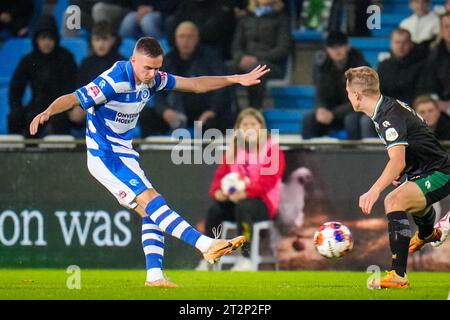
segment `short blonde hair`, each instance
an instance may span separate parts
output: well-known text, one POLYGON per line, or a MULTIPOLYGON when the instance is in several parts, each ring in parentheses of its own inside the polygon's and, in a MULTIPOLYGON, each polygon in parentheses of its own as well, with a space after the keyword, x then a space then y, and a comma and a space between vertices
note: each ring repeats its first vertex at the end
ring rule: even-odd
POLYGON ((367 96, 378 95, 380 94, 380 90, 379 77, 375 70, 366 66, 362 66, 364 67, 351 68, 346 71, 345 74, 349 86, 356 87, 362 94, 367 96))

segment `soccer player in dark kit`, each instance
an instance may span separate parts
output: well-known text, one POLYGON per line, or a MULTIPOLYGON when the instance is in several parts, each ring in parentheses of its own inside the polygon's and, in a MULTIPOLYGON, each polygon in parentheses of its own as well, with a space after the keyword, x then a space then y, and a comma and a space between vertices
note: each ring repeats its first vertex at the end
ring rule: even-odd
POLYGON ((392 183, 397 188, 385 197, 384 206, 388 221, 389 241, 392 254, 392 267, 385 277, 373 281, 368 285, 379 288, 409 288, 410 284, 406 274, 408 253, 413 253, 419 250, 427 243, 432 242, 443 241, 446 235, 439 227, 434 229, 435 214, 432 204, 446 197, 450 192, 450 162, 448 153, 441 146, 423 120, 415 111, 406 104, 398 100, 382 95, 379 88, 379 77, 375 70, 368 67, 350 68, 345 74, 347 79, 346 87, 349 99, 355 111, 364 113, 372 119, 380 138, 386 146, 389 157, 389 161, 381 175, 369 190, 359 198, 359 206, 365 215, 370 214, 373 206, 379 197, 381 192, 392 183), (407 213, 411 214, 418 228, 418 230, 412 238, 407 213), (399 182, 404 173, 408 177, 404 183, 399 182))

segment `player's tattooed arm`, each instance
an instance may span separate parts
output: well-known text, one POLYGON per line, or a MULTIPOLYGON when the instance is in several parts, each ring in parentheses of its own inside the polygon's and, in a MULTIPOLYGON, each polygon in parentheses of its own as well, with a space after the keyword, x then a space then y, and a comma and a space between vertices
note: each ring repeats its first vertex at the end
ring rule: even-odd
POLYGON ((176 82, 175 90, 186 92, 203 93, 219 89, 236 84, 239 84, 245 86, 251 86, 259 84, 262 81, 259 79, 271 70, 265 65, 263 66, 258 66, 248 73, 235 75, 221 76, 207 76, 188 78, 177 76, 175 76, 176 82))
POLYGON ((74 92, 70 94, 64 95, 58 98, 44 111, 36 116, 32 121, 29 128, 31 136, 37 133, 39 125, 42 125, 49 120, 50 117, 63 112, 69 110, 75 106, 79 106, 80 102, 74 92))
POLYGON ((361 209, 364 214, 370 214, 373 206, 377 200, 381 192, 401 175, 406 165, 405 159, 406 145, 397 145, 388 149, 389 160, 386 166, 381 175, 368 192, 367 192, 361 196, 359 201, 359 205, 361 209))

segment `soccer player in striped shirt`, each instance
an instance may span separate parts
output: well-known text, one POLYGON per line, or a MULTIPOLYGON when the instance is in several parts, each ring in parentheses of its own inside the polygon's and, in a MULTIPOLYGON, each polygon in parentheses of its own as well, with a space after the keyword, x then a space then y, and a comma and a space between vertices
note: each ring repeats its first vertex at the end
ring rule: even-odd
POLYGON ((59 97, 43 112, 35 117, 30 125, 30 133, 35 136, 39 126, 44 124, 52 116, 70 109, 75 106, 80 106, 87 111, 87 121, 86 140, 88 169, 93 176, 115 196, 121 205, 134 210, 143 217, 142 232, 142 244, 146 256, 147 274, 146 285, 172 287, 177 285, 166 279, 162 271, 162 262, 164 251, 164 232, 174 236, 197 248, 208 262, 214 263, 222 256, 241 246, 247 240, 242 235, 230 240, 218 240, 205 236, 199 232, 168 206, 163 198, 152 186, 139 165, 139 155, 132 147, 133 130, 136 126, 139 114, 151 97, 161 90, 174 90, 198 93, 203 93, 235 84, 250 86, 261 83, 259 78, 271 70, 264 66, 259 66, 247 74, 224 76, 212 76, 185 78, 160 71, 163 61, 163 51, 157 40, 145 36, 137 41, 133 54, 129 61, 119 61, 91 82, 72 93, 59 97))

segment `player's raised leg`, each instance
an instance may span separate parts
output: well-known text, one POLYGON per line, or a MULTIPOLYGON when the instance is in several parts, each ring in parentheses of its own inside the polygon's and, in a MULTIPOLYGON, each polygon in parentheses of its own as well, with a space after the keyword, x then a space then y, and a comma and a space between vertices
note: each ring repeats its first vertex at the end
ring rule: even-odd
POLYGON ((446 197, 450 192, 450 175, 440 171, 436 171, 429 175, 413 181, 424 195, 427 205, 427 209, 422 212, 420 212, 413 214, 414 220, 418 227, 418 230, 411 240, 409 252, 413 253, 421 249, 426 243, 439 241, 441 242, 447 238, 442 236, 445 229, 445 223, 441 224, 440 227, 435 227, 434 223, 436 219, 436 214, 433 207, 430 205, 446 197))
POLYGON ((423 211, 426 206, 426 199, 418 186, 411 182, 406 182, 387 195, 384 202, 385 210, 388 220, 388 227, 390 247, 392 255, 392 265, 391 269, 386 276, 380 279, 380 281, 375 281, 371 284, 373 287, 390 288, 409 288, 409 281, 406 275, 407 262, 408 258, 408 250, 411 237, 411 233, 409 221, 407 216, 407 212, 413 213, 423 211))
POLYGON ((182 217, 168 206, 164 198, 151 187, 138 195, 135 200, 140 207, 144 208, 150 219, 163 231, 170 234, 175 237, 178 238, 195 247, 202 252, 205 259, 210 263, 215 263, 222 256, 229 253, 243 245, 247 239, 243 236, 239 236, 233 239, 225 240, 213 239, 202 234, 194 228, 182 217))

